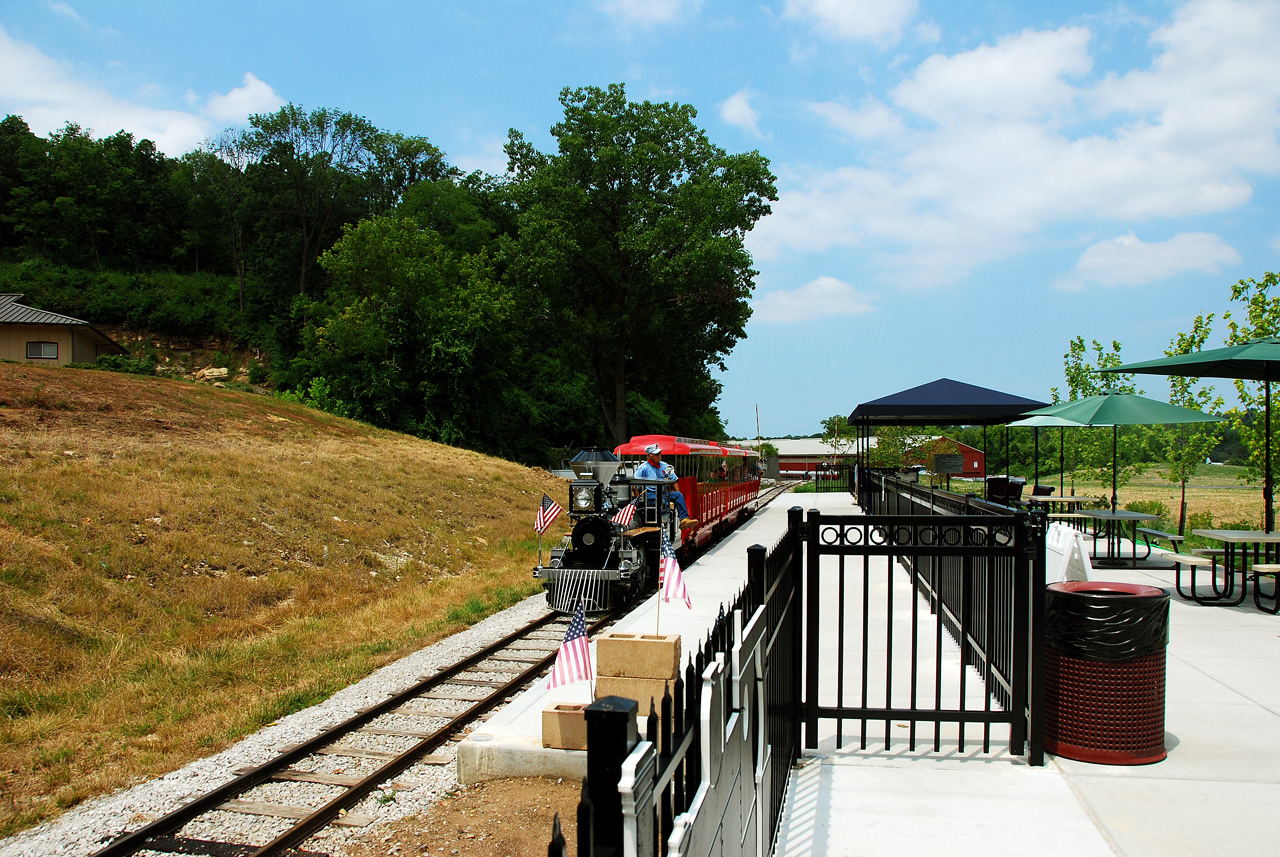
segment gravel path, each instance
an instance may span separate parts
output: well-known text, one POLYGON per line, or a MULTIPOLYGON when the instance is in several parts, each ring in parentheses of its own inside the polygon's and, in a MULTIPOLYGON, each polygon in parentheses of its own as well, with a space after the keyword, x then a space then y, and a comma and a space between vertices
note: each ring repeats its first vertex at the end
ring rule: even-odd
MULTIPOLYGON (((423 676, 455 662, 548 612, 544 595, 538 594, 457 634, 387 666, 362 681, 339 692, 325 702, 289 716, 216 755, 192 763, 161 778, 84 803, 55 820, 0 841, 0 857, 53 857, 89 855, 123 832, 137 828, 174 809, 182 800, 199 796, 232 778, 236 769, 260 765, 276 755, 276 748, 310 739, 326 727, 345 721, 363 709, 417 682, 423 676)), ((377 821, 365 828, 331 828, 314 838, 308 847, 341 855, 348 843, 374 835, 379 825, 419 812, 442 795, 458 788, 455 765, 419 765, 404 771, 389 787, 366 798, 351 811, 375 816, 377 821)), ((280 820, 220 811, 214 815, 227 826, 218 828, 221 839, 228 828, 236 830, 237 842, 263 845, 281 830, 280 820)), ((182 835, 196 836, 214 829, 205 822, 189 824, 182 835)), ((270 796, 270 782, 245 797, 264 799, 270 796)), ((316 803, 332 789, 316 786, 316 803)), ((349 772, 356 766, 346 759, 349 772)))

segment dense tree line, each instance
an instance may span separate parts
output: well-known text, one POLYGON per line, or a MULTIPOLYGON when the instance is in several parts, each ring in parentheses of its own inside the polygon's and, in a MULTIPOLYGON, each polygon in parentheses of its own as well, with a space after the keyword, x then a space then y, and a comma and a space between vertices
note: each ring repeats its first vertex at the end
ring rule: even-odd
POLYGON ((711 373, 744 334, 755 273, 742 240, 776 196, 767 160, 755 152, 733 156, 709 142, 688 105, 629 101, 619 85, 562 91, 565 118, 552 129, 558 151, 542 154, 513 130, 506 176, 461 173, 427 139, 388 132, 351 113, 286 105, 175 159, 123 131, 100 139, 74 124, 40 138, 16 115, 0 121, 0 289, 25 292, 32 306, 163 334, 224 337, 264 353, 276 389, 332 411, 410 433, 541 464, 579 445, 609 443, 646 430, 721 438, 724 429, 714 406, 720 390, 711 373))

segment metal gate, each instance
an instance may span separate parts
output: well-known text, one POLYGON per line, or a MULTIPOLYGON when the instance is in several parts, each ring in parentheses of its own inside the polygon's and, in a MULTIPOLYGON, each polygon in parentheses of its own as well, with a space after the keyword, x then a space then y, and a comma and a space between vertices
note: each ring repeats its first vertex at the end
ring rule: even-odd
POLYGON ((814 478, 815 492, 851 492, 851 478, 854 465, 850 463, 823 463, 815 465, 814 478))
POLYGON ((856 741, 859 750, 881 741, 887 751, 897 744, 914 751, 921 745, 964 751, 980 739, 983 753, 991 752, 993 735, 1015 755, 1027 754, 1030 765, 1043 765, 1038 629, 1043 612, 1044 534, 1041 520, 1025 514, 939 515, 935 506, 932 514, 824 516, 813 510, 807 519, 805 687, 803 703, 806 749, 842 749, 856 741))

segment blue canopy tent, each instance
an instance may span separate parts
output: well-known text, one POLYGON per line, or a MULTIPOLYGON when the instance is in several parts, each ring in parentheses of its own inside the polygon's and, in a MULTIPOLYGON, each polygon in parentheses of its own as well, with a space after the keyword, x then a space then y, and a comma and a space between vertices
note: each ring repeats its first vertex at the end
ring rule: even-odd
MULTIPOLYGON (((869 456, 869 444, 872 428, 876 426, 981 425, 984 431, 983 447, 986 454, 986 426, 1007 424, 1030 411, 1045 407, 1046 403, 945 378, 934 381, 858 405, 849 416, 849 423, 858 427, 863 456, 869 456)), ((1008 459, 1008 434, 1005 430, 1006 463, 1008 459)), ((869 466, 869 458, 863 458, 862 465, 869 466)))

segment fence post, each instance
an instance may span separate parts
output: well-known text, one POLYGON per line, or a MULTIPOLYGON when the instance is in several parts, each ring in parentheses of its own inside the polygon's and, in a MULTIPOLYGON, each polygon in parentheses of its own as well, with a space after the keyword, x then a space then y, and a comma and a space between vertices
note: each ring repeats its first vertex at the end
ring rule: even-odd
POLYGON ((594 849, 592 854, 580 857, 611 857, 622 854, 623 836, 622 801, 618 788, 624 761, 637 743, 637 719, 638 705, 637 701, 609 695, 597 700, 585 709, 584 715, 587 729, 587 772, 588 794, 592 805, 594 849))
POLYGON ((818 703, 819 681, 818 661, 819 647, 819 601, 820 577, 819 572, 820 554, 818 550, 822 516, 818 509, 810 509, 808 520, 808 552, 805 590, 807 622, 807 642, 804 649, 806 677, 805 694, 803 702, 805 726, 805 748, 816 749, 818 740, 818 703))
POLYGON ((753 612, 755 607, 763 606, 768 583, 765 564, 767 553, 766 547, 758 543, 747 548, 747 578, 751 593, 751 600, 749 614, 753 612))
POLYGON ((1029 659, 1030 686, 1028 691, 1031 716, 1028 726, 1028 763, 1032 766, 1044 766, 1045 705, 1044 645, 1045 623, 1045 598, 1047 563, 1046 556, 1047 516, 1036 516, 1032 529, 1034 539, 1030 578, 1029 659))

